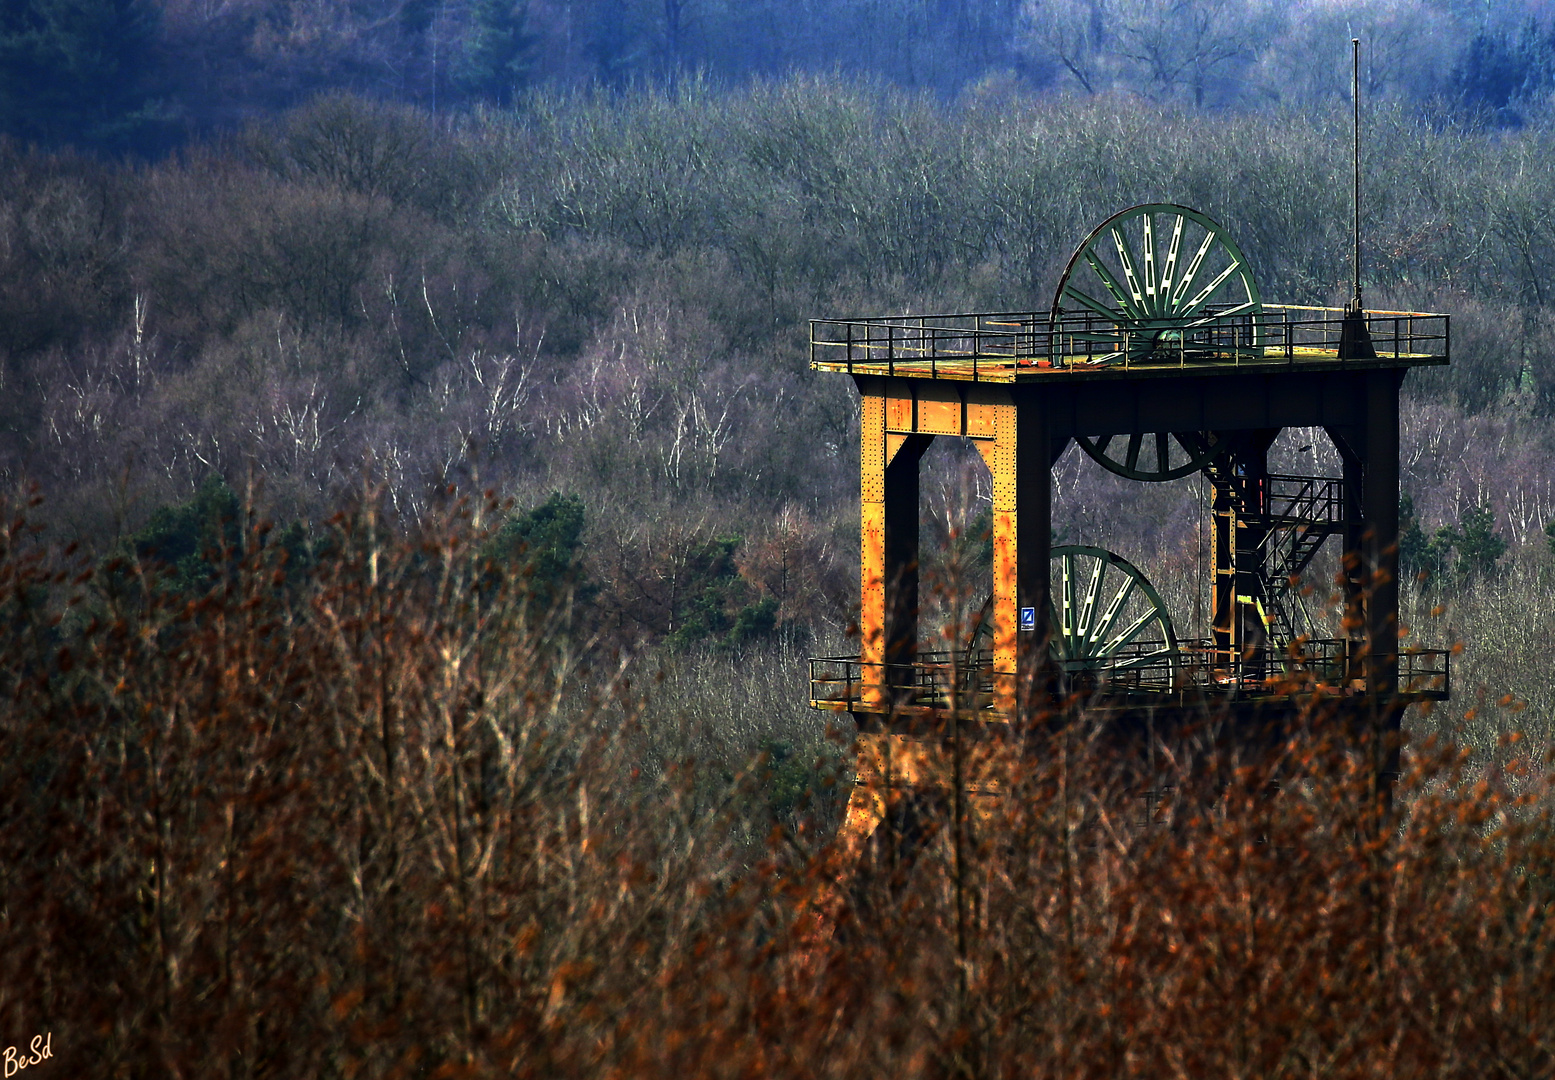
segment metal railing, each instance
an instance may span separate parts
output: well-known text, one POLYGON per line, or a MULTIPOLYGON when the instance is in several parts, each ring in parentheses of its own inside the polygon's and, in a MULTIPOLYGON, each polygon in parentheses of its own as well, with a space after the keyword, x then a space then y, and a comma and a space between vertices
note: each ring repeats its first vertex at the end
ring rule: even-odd
POLYGON ((1346 505, 1343 478, 1272 475, 1249 482, 1264 485, 1260 498, 1243 499, 1247 505, 1262 506, 1262 512, 1247 514, 1250 519, 1262 521, 1266 526, 1252 555, 1259 568, 1268 609, 1265 616, 1278 640, 1295 640, 1299 629, 1314 626, 1296 583, 1327 538, 1344 528, 1346 505))
POLYGON ((1378 359, 1343 358, 1339 355, 1343 329, 1343 309, 1283 305, 1266 307, 1256 315, 1217 316, 1212 310, 1180 327, 1127 320, 1110 321, 1090 312, 1067 313, 1054 322, 1046 313, 976 313, 810 321, 812 366, 851 373, 925 376, 1008 382, 1014 376, 1113 369, 1204 366, 1361 365, 1395 362, 1427 364, 1448 362, 1450 347, 1450 316, 1439 313, 1367 311, 1365 318, 1378 359))
POLYGON ((915 663, 895 664, 862 661, 859 657, 822 657, 809 659, 812 703, 847 710, 860 707, 869 696, 884 698, 897 707, 949 708, 953 705, 969 710, 988 708, 992 704, 994 671, 991 651, 976 650, 965 653, 925 653, 915 663))
POLYGON ((1343 525, 1345 509, 1343 478, 1270 474, 1265 478, 1267 486, 1267 518, 1272 524, 1293 525, 1343 525))
MULTIPOLYGON (((1100 662, 1070 663, 1055 660, 1055 672, 1070 691, 1128 700, 1151 698, 1161 701, 1189 696, 1232 700, 1253 697, 1279 697, 1326 688, 1344 696, 1365 691, 1365 658, 1354 643, 1343 639, 1300 641, 1283 652, 1268 648, 1244 656, 1217 648, 1209 641, 1182 642, 1174 654, 1148 657, 1121 652, 1100 662)), ((995 674, 991 652, 923 654, 915 664, 888 664, 864 661, 858 657, 810 658, 810 698, 813 706, 844 711, 960 708, 970 713, 994 707, 995 674)), ((1445 700, 1451 692, 1451 651, 1440 649, 1404 648, 1398 654, 1397 694, 1410 700, 1445 700)))

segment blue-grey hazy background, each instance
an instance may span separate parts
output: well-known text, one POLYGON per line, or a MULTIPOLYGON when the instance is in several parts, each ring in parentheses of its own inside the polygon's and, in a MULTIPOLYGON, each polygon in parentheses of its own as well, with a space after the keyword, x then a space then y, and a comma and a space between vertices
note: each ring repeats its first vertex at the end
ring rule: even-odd
POLYGON ((478 0, 7 0, 0 12, 0 130, 22 140, 156 153, 189 137, 297 104, 324 90, 344 90, 442 112, 509 103, 535 85, 629 89, 696 77, 728 85, 802 72, 843 74, 953 98, 980 86, 1008 84, 1047 93, 1120 93, 1214 109, 1271 109, 1308 106, 1348 94, 1348 40, 1355 35, 1366 41, 1365 86, 1371 100, 1394 100, 1512 128, 1539 112, 1555 78, 1555 37, 1546 3, 1382 0, 1283 3, 1259 0, 478 0))

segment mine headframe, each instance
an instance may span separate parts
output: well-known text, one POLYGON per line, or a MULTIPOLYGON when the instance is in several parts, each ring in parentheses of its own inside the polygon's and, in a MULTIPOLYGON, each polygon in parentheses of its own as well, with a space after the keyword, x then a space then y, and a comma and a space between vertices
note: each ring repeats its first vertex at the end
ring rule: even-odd
POLYGON ((853 713, 863 725, 954 711, 1000 723, 1015 717, 1022 687, 1091 687, 1098 702, 1129 710, 1290 701, 1292 693, 1324 692, 1399 708, 1410 702, 1448 696, 1448 652, 1399 646, 1397 578, 1399 389, 1409 368, 1449 361, 1448 315, 1264 304, 1247 259, 1219 223, 1185 206, 1146 203, 1115 214, 1092 231, 1071 256, 1047 311, 821 320, 811 322, 812 369, 850 374, 861 395, 861 638, 859 655, 812 660, 812 704, 853 713), (1072 440, 1110 472, 1145 483, 1203 474, 1212 492, 1212 618, 1203 640, 1182 639, 1156 589, 1124 555, 1091 546, 1052 546, 1050 468, 1072 440), (981 453, 993 480, 993 586, 979 634, 951 653, 920 651, 918 628, 918 463, 933 437, 964 437, 981 453), (1298 476, 1269 472, 1269 447, 1286 427, 1322 427, 1344 460, 1342 476, 1298 476), (1343 633, 1330 633, 1304 602, 1301 578, 1329 537, 1341 537, 1346 613, 1343 633))

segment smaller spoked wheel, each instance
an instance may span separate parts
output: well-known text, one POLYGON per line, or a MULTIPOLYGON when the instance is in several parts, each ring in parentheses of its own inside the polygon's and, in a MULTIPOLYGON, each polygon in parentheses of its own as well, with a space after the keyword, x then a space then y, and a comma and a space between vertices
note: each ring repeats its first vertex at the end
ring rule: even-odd
POLYGON ((1224 444, 1214 432, 1155 432, 1102 436, 1077 436, 1076 440, 1089 456, 1111 472, 1136 481, 1159 482, 1174 480, 1200 471, 1224 449, 1224 444))
POLYGON ((1116 673, 1132 672, 1142 684, 1172 686, 1177 678, 1180 661, 1176 637, 1165 604, 1143 573, 1125 558, 1096 546, 1068 545, 1053 548, 1051 652, 1062 669, 1071 675, 1089 673, 1101 679, 1116 673))
POLYGON ((1061 277, 1053 304, 1049 327, 1063 352, 1104 363, 1125 358, 1130 362, 1213 357, 1260 346, 1261 297, 1246 258, 1221 225, 1196 210, 1175 204, 1145 204, 1126 209, 1101 223, 1076 250, 1061 277))

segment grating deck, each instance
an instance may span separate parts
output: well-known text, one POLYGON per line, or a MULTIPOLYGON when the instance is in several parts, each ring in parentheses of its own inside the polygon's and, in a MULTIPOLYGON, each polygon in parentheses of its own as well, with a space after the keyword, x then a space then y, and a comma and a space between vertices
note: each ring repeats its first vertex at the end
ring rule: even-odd
POLYGON ((1282 306, 1264 308, 1259 314, 1220 318, 1211 314, 1187 327, 1108 323, 1092 315, 1070 315, 1056 321, 1041 313, 983 313, 864 319, 818 320, 811 321, 811 368, 851 374, 1005 383, 1066 379, 1107 379, 1212 374, 1238 370, 1302 371, 1436 365, 1449 362, 1450 326, 1447 314, 1411 312, 1367 312, 1365 317, 1376 356, 1341 355, 1342 309, 1282 306))

